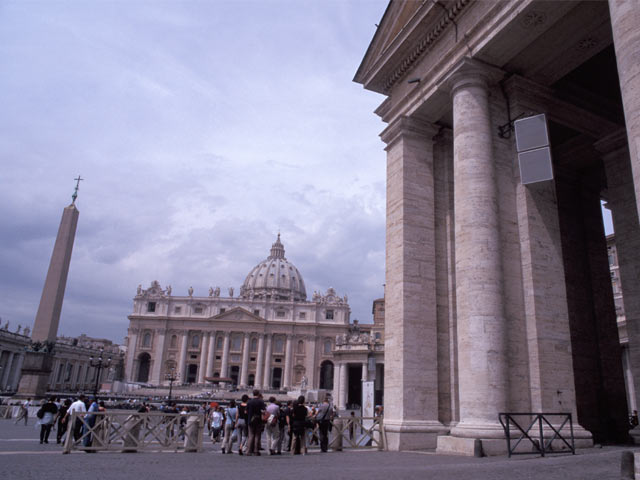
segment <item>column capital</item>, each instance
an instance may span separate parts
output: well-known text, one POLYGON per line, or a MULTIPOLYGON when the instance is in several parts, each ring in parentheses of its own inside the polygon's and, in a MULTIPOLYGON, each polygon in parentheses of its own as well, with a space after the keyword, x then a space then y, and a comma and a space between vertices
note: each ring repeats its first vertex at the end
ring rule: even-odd
POLYGON ((399 139, 406 136, 416 137, 431 140, 438 132, 441 127, 423 120, 406 116, 400 116, 393 120, 383 131, 380 135, 381 140, 386 143, 388 148, 399 139))
POLYGON ((246 339, 251 337, 251 333, 253 332, 244 332, 244 338, 246 339))
POLYGON ((465 57, 452 68, 445 76, 439 85, 446 91, 449 91, 453 95, 458 88, 477 86, 487 89, 489 85, 496 83, 504 77, 505 72, 496 67, 468 57, 465 57))

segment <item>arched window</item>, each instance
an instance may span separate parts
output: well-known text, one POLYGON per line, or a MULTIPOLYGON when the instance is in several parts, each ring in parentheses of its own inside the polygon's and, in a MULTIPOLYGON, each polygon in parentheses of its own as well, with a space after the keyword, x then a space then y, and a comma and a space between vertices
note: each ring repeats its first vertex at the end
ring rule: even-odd
POLYGON ((177 337, 178 336, 174 335, 171 337, 170 344, 170 348, 177 348, 177 337))
POLYGON ((192 348, 198 348, 199 346, 199 335, 196 334, 195 336, 194 334, 191 340, 191 344, 192 348))
POLYGON ((147 348, 151 346, 151 333, 147 332, 146 332, 143 337, 143 339, 142 346, 147 348))
POLYGON ((332 347, 332 343, 331 340, 328 339, 324 341, 324 346, 323 350, 324 354, 331 354, 332 347))
POLYGON ((297 353, 300 354, 304 354, 305 350, 305 345, 303 340, 299 340, 297 346, 297 353))
POLYGON ((252 338, 250 348, 250 352, 253 353, 257 352, 258 348, 258 341, 256 338, 252 338))

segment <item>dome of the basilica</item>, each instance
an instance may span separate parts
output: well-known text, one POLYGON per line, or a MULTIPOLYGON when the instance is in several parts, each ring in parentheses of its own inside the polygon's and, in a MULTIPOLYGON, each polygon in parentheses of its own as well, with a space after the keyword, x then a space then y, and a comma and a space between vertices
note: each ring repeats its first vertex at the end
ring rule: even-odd
POLYGON ((275 300, 285 300, 302 301, 306 300, 306 291, 303 279, 297 268, 285 258, 285 251, 279 233, 276 242, 272 244, 270 255, 251 270, 242 285, 240 295, 245 298, 269 298, 275 300))

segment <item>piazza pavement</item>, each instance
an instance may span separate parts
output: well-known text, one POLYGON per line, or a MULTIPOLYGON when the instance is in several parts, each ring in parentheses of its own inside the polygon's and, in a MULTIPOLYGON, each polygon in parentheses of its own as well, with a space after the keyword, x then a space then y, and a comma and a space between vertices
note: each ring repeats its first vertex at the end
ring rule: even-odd
POLYGON ((63 456, 61 446, 55 444, 55 432, 52 432, 53 443, 40 445, 33 418, 28 426, 16 425, 10 420, 0 420, 0 470, 2 479, 82 478, 82 474, 91 479, 120 479, 151 480, 188 478, 192 480, 217 478, 274 480, 301 478, 306 480, 351 479, 384 480, 415 479, 498 480, 506 479, 583 480, 620 480, 621 453, 631 447, 608 447, 579 450, 576 455, 564 454, 542 457, 531 455, 508 458, 504 456, 479 458, 439 455, 429 452, 381 452, 374 450, 365 450, 321 453, 317 450, 310 450, 307 456, 277 456, 243 457, 236 455, 221 455, 219 445, 213 445, 205 438, 203 453, 99 453, 91 455, 79 451, 63 456))

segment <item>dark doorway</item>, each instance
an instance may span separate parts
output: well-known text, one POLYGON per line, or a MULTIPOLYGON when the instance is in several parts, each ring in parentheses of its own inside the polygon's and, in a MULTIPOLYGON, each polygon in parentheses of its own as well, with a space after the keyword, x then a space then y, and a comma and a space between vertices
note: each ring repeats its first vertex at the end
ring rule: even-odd
POLYGON ((233 381, 233 385, 238 385, 239 381, 239 371, 240 367, 238 366, 231 366, 230 369, 230 377, 233 381))
POLYGON ((253 374, 249 374, 248 381, 248 385, 250 386, 254 386, 255 384, 255 375, 253 374))
POLYGON ((348 365, 348 389, 347 405, 354 405, 361 406, 362 400, 362 365, 348 365))
POLYGON ((276 389, 280 389, 281 388, 282 380, 282 369, 283 368, 277 367, 273 369, 272 380, 272 388, 276 389))
POLYGON ((198 366, 195 364, 190 364, 188 367, 187 379, 187 383, 196 383, 197 379, 198 366))
POLYGON ((149 354, 145 352, 140 355, 138 361, 139 359, 139 367, 137 381, 144 383, 148 382, 149 378, 150 366, 150 362, 151 358, 149 354))
POLYGON ((320 375, 320 389, 332 390, 334 387, 333 383, 334 375, 334 366, 332 362, 327 360, 327 361, 322 362, 321 366, 320 375))

